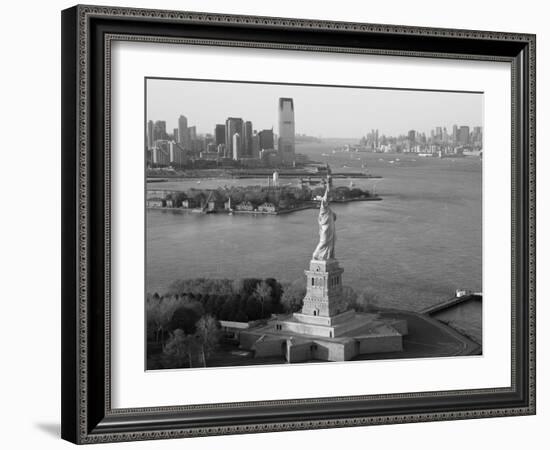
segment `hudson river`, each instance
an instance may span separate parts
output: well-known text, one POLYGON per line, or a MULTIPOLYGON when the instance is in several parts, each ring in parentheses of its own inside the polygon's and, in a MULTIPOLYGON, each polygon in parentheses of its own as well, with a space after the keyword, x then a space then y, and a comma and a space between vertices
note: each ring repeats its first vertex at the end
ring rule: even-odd
MULTIPOLYGON (((344 269, 343 283, 352 287, 359 293, 365 292, 381 306, 417 310, 451 297, 457 287, 482 291, 482 161, 477 157, 455 158, 423 158, 416 155, 349 153, 332 154, 333 144, 297 144, 297 152, 306 153, 312 160, 329 162, 334 172, 349 170, 367 171, 384 179, 334 179, 334 186, 347 185, 352 181, 358 187, 375 190, 384 200, 376 202, 358 202, 331 205, 337 216, 336 228, 337 234, 336 255, 344 269)), ((282 281, 305 280, 304 272, 318 240, 317 210, 307 210, 279 216, 211 214, 207 215, 155 210, 147 210, 147 291, 162 293, 174 279, 209 277, 221 278, 272 277, 282 281)), ((197 179, 150 184, 151 189, 181 189, 230 185, 266 184, 266 180, 207 179, 197 183, 197 179)), ((298 180, 281 179, 281 184, 298 180)))

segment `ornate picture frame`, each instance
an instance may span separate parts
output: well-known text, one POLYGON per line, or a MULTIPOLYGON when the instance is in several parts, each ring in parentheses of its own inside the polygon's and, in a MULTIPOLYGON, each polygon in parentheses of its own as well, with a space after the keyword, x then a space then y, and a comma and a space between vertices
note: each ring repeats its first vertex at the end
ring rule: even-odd
POLYGON ((535 36, 529 34, 429 28, 341 22, 91 6, 78 6, 62 11, 62 437, 76 444, 247 433, 535 414, 535 36), (512 277, 511 290, 511 385, 506 387, 385 394, 303 398, 116 409, 111 406, 112 380, 111 335, 115 324, 111 323, 111 181, 111 45, 118 41, 209 46, 310 51, 334 53, 506 62, 511 66, 511 216, 512 277))

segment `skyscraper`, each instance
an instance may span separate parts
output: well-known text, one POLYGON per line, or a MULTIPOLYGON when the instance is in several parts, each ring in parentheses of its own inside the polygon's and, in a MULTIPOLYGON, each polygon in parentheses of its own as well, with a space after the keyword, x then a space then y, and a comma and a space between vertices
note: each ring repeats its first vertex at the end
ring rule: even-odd
POLYGON ((167 138, 166 127, 166 122, 164 121, 156 121, 153 126, 153 142, 159 140, 164 140, 167 138))
POLYGON ((271 129, 264 129, 266 130, 262 130, 258 133, 259 137, 259 149, 262 150, 270 150, 274 149, 274 137, 273 130, 271 129))
POLYGON ((149 120, 147 124, 147 148, 150 149, 153 147, 153 132, 154 124, 152 120, 149 120))
POLYGON ((226 143, 226 135, 225 137, 226 131, 226 126, 223 124, 217 124, 215 127, 215 131, 214 133, 216 146, 221 144, 225 145, 226 143))
POLYGON ((462 145, 468 145, 470 140, 470 130, 468 126, 461 126, 459 129, 458 143, 462 145))
POLYGON ((188 131, 188 123, 187 119, 184 115, 180 115, 179 119, 178 120, 178 142, 184 146, 184 147, 189 148, 188 131))
POLYGON ((482 145, 483 137, 482 127, 480 126, 475 126, 473 129, 472 135, 472 139, 471 139, 473 144, 480 146, 482 145))
POLYGON ((412 130, 408 131, 408 139, 410 143, 411 146, 414 146, 416 143, 416 136, 417 134, 415 130, 412 130))
POLYGON ((458 142, 458 127, 455 123, 453 126, 452 137, 452 143, 455 144, 458 142))
POLYGON ((435 131, 435 137, 438 142, 441 142, 443 139, 443 132, 442 127, 438 126, 435 131))
POLYGON ((248 157, 252 156, 252 143, 253 129, 251 120, 244 123, 242 139, 243 151, 243 155, 248 157))
POLYGON ((260 136, 254 129, 254 132, 252 138, 252 157, 257 158, 260 156, 260 149, 261 151, 260 142, 260 136))
POLYGON ((231 117, 227 118, 225 127, 226 133, 226 157, 236 159, 241 155, 242 157, 242 141, 240 137, 243 133, 243 122, 242 118, 237 118, 231 117), (238 147, 234 149, 234 144, 233 137, 237 132, 239 134, 238 147), (237 155, 237 158, 234 156, 237 155))
POLYGON ((232 147, 233 151, 232 156, 234 160, 237 160, 242 156, 240 152, 242 151, 242 144, 241 137, 239 133, 235 133, 232 137, 232 147))
POLYGON ((295 132, 294 111, 293 98, 279 98, 278 112, 279 114, 279 133, 278 150, 283 162, 295 162, 295 132))
POLYGON ((197 139, 197 137, 196 126, 191 126, 193 127, 188 127, 188 131, 189 137, 192 141, 196 139, 197 139))

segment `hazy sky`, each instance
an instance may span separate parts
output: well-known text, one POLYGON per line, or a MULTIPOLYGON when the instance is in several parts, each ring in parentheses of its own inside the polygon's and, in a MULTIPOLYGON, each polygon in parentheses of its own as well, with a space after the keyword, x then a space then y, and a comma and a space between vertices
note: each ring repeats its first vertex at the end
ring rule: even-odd
POLYGON ((166 120, 169 134, 177 125, 177 119, 182 114, 187 117, 189 126, 196 125, 198 133, 212 133, 216 123, 225 123, 226 117, 238 117, 252 121, 254 129, 259 130, 274 127, 274 132, 278 133, 278 97, 290 97, 294 99, 296 133, 314 136, 357 138, 363 136, 372 129, 379 129, 380 134, 393 135, 405 134, 412 129, 429 134, 430 130, 438 126, 446 126, 450 133, 453 125, 483 126, 483 93, 463 93, 327 87, 197 81, 148 79, 147 84, 147 120, 166 120))

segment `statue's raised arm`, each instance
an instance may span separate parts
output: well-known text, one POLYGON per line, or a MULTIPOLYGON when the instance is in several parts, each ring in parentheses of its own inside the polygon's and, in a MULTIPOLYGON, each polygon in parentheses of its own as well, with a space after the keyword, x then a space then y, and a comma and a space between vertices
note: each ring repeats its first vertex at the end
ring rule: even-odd
POLYGON ((330 189, 330 180, 327 176, 325 192, 322 198, 322 202, 323 202, 326 204, 328 204, 328 197, 330 189))
POLYGON ((336 214, 331 209, 329 205, 330 177, 327 177, 325 193, 321 200, 319 215, 318 219, 319 227, 319 242, 313 254, 312 258, 315 260, 326 260, 335 258, 335 242, 336 238, 335 227, 336 214))

